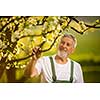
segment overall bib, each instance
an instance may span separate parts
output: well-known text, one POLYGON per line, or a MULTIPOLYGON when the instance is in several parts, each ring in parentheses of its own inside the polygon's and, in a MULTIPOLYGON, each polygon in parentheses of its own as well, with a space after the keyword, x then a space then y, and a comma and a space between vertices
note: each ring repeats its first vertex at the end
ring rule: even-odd
POLYGON ((70 72, 71 70, 70 79, 71 80, 57 80, 56 73, 55 72, 55 68, 54 64, 53 59, 52 57, 49 57, 50 59, 52 72, 52 76, 53 82, 51 83, 72 83, 73 81, 73 71, 74 67, 74 63, 71 59, 71 67, 70 72))

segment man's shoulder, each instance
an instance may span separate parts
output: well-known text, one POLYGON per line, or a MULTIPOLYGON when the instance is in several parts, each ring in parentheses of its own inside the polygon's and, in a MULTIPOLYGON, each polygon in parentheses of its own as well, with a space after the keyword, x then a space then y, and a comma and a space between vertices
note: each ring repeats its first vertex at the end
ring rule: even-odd
POLYGON ((69 60, 74 62, 74 65, 80 66, 80 63, 74 60, 71 59, 69 60))
POLYGON ((52 56, 41 56, 43 57, 39 58, 39 60, 48 60, 50 57, 54 57, 52 56))

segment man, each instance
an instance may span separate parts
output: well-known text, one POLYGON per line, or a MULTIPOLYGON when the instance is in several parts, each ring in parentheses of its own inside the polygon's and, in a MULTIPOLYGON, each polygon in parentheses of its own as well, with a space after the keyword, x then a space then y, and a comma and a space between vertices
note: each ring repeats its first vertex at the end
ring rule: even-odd
POLYGON ((29 63, 26 67, 25 71, 25 75, 28 76, 33 77, 41 74, 42 72, 41 82, 59 83, 83 83, 83 77, 81 68, 80 64, 74 61, 69 58, 68 58, 70 54, 72 54, 74 51, 77 44, 76 38, 73 35, 69 34, 64 34, 61 38, 61 40, 58 46, 58 50, 57 54, 50 57, 49 56, 45 57, 40 57, 42 58, 37 57, 36 53, 37 54, 39 54, 39 48, 34 48, 33 51, 34 55, 29 63))

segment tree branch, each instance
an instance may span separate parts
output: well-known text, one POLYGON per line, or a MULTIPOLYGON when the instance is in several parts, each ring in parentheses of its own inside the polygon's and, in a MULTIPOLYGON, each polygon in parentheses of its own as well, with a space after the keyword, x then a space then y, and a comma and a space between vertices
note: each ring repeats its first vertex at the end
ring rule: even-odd
POLYGON ((42 34, 38 34, 40 35, 26 35, 22 36, 19 38, 17 38, 17 41, 23 38, 30 37, 35 37, 42 36, 42 34))
POLYGON ((76 32, 80 34, 83 34, 83 32, 78 31, 78 30, 71 26, 71 30, 72 29, 76 32))
MULTIPOLYGON (((6 23, 0 30, 2 33, 3 30, 9 23, 6 23)), ((11 17, 7 17, 8 19, 9 22, 11 22, 12 22, 12 20, 10 21, 9 20, 11 17)), ((15 20, 13 20, 13 21, 14 21, 15 20)))
POLYGON ((5 62, 8 63, 18 62, 24 60, 25 60, 33 56, 35 54, 32 54, 28 56, 23 58, 16 59, 9 61, 5 62))
MULTIPOLYGON (((35 54, 32 54, 28 56, 23 58, 16 59, 9 61, 5 62, 8 63, 18 62, 24 60, 25 60, 33 56, 35 54)), ((44 52, 45 52, 51 49, 56 41, 60 35, 58 35, 54 40, 54 41, 48 49, 42 50, 41 49, 41 53, 44 52)), ((44 44, 46 42, 44 41, 42 44, 44 44)), ((42 45, 41 44, 41 46, 42 46, 42 45)))
POLYGON ((43 25, 48 17, 49 16, 44 16, 43 20, 42 18, 42 22, 43 23, 39 24, 39 21, 37 25, 43 25))
POLYGON ((67 28, 68 26, 72 20, 73 19, 69 17, 70 19, 70 20, 67 25, 67 28))
MULTIPOLYGON (((96 26, 99 24, 100 24, 100 23, 96 23, 92 25, 91 25, 84 23, 85 26, 91 28, 100 28, 100 26, 96 26)), ((72 18, 75 22, 79 24, 79 20, 73 17, 72 18)))
POLYGON ((79 23, 79 20, 74 17, 68 17, 73 20, 77 23, 79 23))
POLYGON ((47 49, 41 51, 41 52, 45 52, 50 50, 53 46, 56 41, 60 35, 58 35, 54 40, 50 47, 47 49))
MULTIPOLYGON (((8 22, 0 29, 1 33, 5 27, 10 24, 10 23, 15 21, 15 19, 12 19, 10 20, 11 17, 7 17, 9 22, 8 22)), ((19 20, 23 17, 21 17, 16 20, 19 20)))
MULTIPOLYGON (((92 25, 91 25, 84 23, 84 25, 88 28, 85 29, 81 32, 76 29, 73 27, 70 28, 72 29, 77 32, 77 33, 82 34, 91 28, 100 28, 100 26, 96 26, 100 24, 100 23, 96 23, 92 25)), ((79 20, 78 19, 73 17, 68 17, 73 20, 77 23, 79 24, 79 20)))
POLYGON ((100 26, 96 26, 99 24, 100 24, 100 23, 97 23, 93 25, 89 25, 85 23, 85 26, 91 28, 100 28, 100 26))

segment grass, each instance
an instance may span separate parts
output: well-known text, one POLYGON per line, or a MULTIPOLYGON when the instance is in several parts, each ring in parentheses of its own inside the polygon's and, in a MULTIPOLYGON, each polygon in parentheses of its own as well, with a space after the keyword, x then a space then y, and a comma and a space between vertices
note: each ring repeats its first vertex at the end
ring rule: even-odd
POLYGON ((89 72, 84 72, 83 74, 84 78, 84 82, 87 83, 100 83, 100 72, 98 71, 91 71, 89 72))
POLYGON ((82 68, 83 72, 84 82, 87 83, 100 83, 100 76, 99 78, 100 74, 100 66, 83 66, 82 68))

